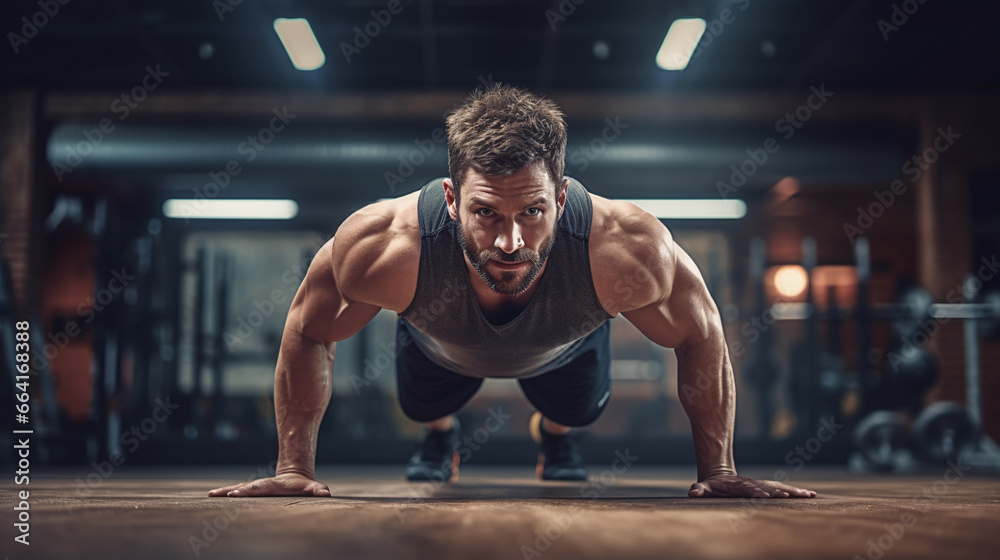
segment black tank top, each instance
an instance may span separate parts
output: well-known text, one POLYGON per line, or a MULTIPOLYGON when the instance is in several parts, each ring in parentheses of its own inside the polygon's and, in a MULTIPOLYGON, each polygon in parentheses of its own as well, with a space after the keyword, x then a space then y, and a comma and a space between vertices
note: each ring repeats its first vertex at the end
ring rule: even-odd
POLYGON ((578 181, 570 179, 563 213, 559 220, 555 241, 544 271, 534 280, 540 285, 530 302, 515 318, 501 325, 491 324, 482 313, 474 293, 462 249, 458 242, 459 226, 448 214, 441 178, 424 185, 419 194, 418 215, 421 240, 416 294, 410 305, 399 314, 416 344, 433 362, 454 372, 475 377, 529 377, 553 370, 571 361, 583 338, 613 316, 608 314, 600 304, 593 285, 589 256, 589 239, 593 210, 590 196, 578 181))

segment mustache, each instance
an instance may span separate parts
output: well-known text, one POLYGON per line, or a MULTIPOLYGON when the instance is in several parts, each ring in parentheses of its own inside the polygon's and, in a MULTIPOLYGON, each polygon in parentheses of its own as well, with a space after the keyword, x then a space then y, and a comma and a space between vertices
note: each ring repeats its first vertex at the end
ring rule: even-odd
POLYGON ((533 264, 537 264, 541 257, 534 251, 529 249, 521 248, 510 254, 495 249, 482 251, 479 255, 481 262, 485 262, 489 260, 493 260, 506 263, 516 263, 525 261, 529 261, 533 264))

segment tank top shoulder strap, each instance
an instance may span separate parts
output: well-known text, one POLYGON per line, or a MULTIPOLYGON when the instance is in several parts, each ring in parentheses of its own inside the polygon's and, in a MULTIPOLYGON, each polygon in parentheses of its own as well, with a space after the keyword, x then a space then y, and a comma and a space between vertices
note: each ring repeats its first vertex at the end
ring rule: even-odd
POLYGON ((569 181, 566 204, 567 208, 560 220, 559 227, 575 237, 588 240, 591 228, 593 209, 592 202, 589 194, 580 182, 568 176, 569 181))
POLYGON ((436 235, 449 224, 450 218, 445 200, 443 186, 443 178, 438 178, 428 183, 421 189, 418 200, 418 218, 421 237, 432 237, 436 235))

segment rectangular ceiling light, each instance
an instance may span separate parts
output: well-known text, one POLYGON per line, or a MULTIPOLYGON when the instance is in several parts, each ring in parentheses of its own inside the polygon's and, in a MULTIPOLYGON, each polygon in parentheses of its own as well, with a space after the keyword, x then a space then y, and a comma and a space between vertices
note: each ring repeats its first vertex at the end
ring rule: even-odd
POLYGON ((746 215, 746 204, 742 200, 732 199, 628 199, 622 201, 634 204, 647 212, 660 219, 740 219, 746 215))
POLYGON ((303 18, 276 18, 273 23, 274 28, 296 69, 306 71, 314 70, 323 66, 325 62, 325 56, 307 20, 303 18))
POLYGON ((665 70, 683 70, 687 66, 694 51, 706 28, 706 21, 700 18, 687 18, 676 20, 672 23, 656 56, 655 60, 658 67, 665 70))
POLYGON ((171 218, 194 219, 246 219, 269 220, 286 220, 294 218, 298 213, 298 205, 294 200, 280 199, 266 200, 244 199, 217 199, 213 200, 199 199, 168 199, 163 204, 162 209, 165 216, 171 218))

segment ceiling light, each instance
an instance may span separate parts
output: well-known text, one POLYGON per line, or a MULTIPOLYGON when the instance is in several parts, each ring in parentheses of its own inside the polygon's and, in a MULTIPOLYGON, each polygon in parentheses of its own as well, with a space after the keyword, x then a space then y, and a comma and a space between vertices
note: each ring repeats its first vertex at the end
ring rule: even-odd
POLYGON ((215 200, 197 199, 168 199, 163 204, 162 209, 165 216, 171 218, 200 219, 249 219, 272 220, 285 220, 294 218, 298 213, 298 205, 294 200, 280 199, 219 199, 215 200))
POLYGON ((700 18, 686 18, 676 20, 672 23, 656 56, 656 63, 659 68, 666 70, 682 70, 686 67, 706 28, 706 21, 700 18))
POLYGON ((299 70, 308 71, 317 69, 323 66, 325 62, 325 56, 307 20, 303 18, 290 19, 286 18, 279 18, 274 20, 273 26, 288 54, 295 68, 299 70))
POLYGON ((745 217, 747 208, 745 202, 735 199, 630 199, 622 201, 631 203, 660 219, 739 219, 745 217))

